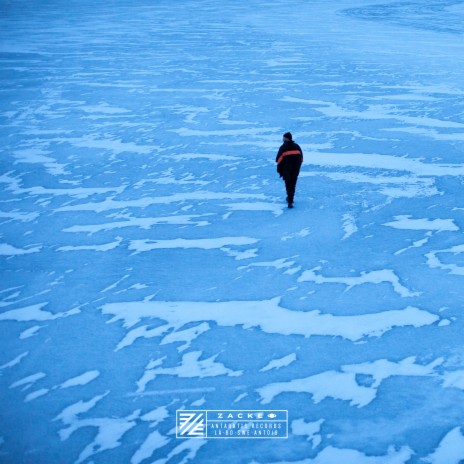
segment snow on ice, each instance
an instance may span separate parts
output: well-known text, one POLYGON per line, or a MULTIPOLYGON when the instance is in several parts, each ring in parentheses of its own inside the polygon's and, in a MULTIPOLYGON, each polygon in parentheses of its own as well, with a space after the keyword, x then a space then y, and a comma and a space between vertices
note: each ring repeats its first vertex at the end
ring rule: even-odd
POLYGON ((464 9, 461 0, 216 1, 82 0, 35 2, 3 2, 0 8, 0 107, 1 167, 0 256, 2 276, 0 291, 0 372, 2 407, 0 418, 0 461, 5 463, 160 464, 215 463, 252 464, 458 464, 464 461, 464 347, 463 343, 464 207, 462 203, 464 136, 464 9), (242 439, 176 438, 176 410, 288 410, 288 439, 242 439), (274 160, 283 133, 290 130, 305 152, 293 211, 286 208, 283 182, 277 176, 274 160))

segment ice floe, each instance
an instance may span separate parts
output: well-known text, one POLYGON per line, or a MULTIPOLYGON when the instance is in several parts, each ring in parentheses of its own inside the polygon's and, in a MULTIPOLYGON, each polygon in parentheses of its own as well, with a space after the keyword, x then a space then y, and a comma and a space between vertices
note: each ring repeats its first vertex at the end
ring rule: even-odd
POLYGON ((288 310, 280 305, 280 297, 265 301, 195 302, 160 302, 154 301, 114 303, 104 304, 101 309, 102 314, 113 316, 107 321, 111 323, 122 321, 125 328, 130 330, 119 344, 119 347, 128 346, 140 337, 148 338, 161 336, 173 328, 177 330, 187 324, 213 321, 218 325, 228 327, 258 328, 267 333, 287 335, 301 335, 308 337, 317 335, 330 336, 338 336, 354 341, 373 336, 379 337, 394 327, 414 326, 419 327, 437 322, 441 318, 429 312, 412 307, 407 307, 401 310, 392 310, 355 316, 335 316, 331 314, 324 314, 317 310, 305 312, 288 310), (160 326, 147 330, 146 325, 130 329, 144 319, 151 319, 165 321, 160 326))

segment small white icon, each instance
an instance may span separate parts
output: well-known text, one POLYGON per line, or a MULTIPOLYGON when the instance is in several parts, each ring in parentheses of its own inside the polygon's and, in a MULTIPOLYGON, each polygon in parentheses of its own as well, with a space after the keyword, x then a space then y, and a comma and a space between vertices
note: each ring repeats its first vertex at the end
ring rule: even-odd
POLYGON ((277 415, 273 413, 269 413, 271 414, 268 414, 268 417, 271 419, 273 419, 277 417, 277 415))
POLYGON ((206 437, 205 416, 204 412, 195 412, 178 412, 178 435, 185 437, 206 437))

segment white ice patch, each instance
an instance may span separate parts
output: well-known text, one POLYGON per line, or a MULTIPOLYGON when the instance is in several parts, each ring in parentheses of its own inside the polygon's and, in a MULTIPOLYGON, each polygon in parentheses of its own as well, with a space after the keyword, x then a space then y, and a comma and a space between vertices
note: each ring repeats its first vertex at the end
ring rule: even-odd
MULTIPOLYGON (((97 403, 107 396, 109 392, 103 393, 105 394, 95 396, 95 397, 88 401, 79 400, 80 401, 65 408, 59 415, 54 418, 55 421, 60 420, 66 424, 70 424, 77 420, 79 415, 85 413, 89 411, 96 406, 97 403)), ((64 434, 65 436, 68 434, 64 434)), ((63 441, 63 435, 62 438, 63 441)))
POLYGON ((266 267, 273 268, 278 270, 281 269, 285 269, 292 268, 292 265, 293 267, 295 263, 294 261, 290 261, 286 258, 282 258, 271 262, 253 262, 246 266, 242 266, 237 269, 241 270, 246 269, 253 267, 266 267))
POLYGON ((317 267, 311 270, 304 271, 302 275, 299 277, 298 282, 313 282, 317 284, 333 283, 338 284, 342 284, 347 286, 347 291, 358 285, 369 284, 375 284, 390 283, 392 286, 394 291, 403 297, 410 297, 419 296, 421 292, 412 292, 402 285, 398 277, 393 270, 380 270, 364 272, 363 271, 359 277, 324 277, 314 272, 321 269, 321 267, 317 267))
POLYGON ((320 434, 320 428, 324 421, 323 419, 315 422, 307 422, 303 419, 298 419, 291 422, 292 435, 302 436, 306 436, 308 441, 312 442, 312 449, 316 448, 322 442, 322 438, 320 434))
POLYGON ((97 429, 96 435, 93 441, 84 448, 80 454, 75 464, 79 464, 86 461, 93 456, 104 451, 114 449, 121 446, 123 437, 128 431, 137 426, 137 417, 132 415, 122 418, 116 418, 112 417, 102 418, 82 419, 74 422, 66 429, 59 431, 63 441, 69 438, 73 433, 82 428, 92 427, 97 429))
POLYGON ((206 399, 204 396, 198 400, 192 402, 191 405, 193 407, 198 407, 198 408, 202 406, 206 403, 206 399))
POLYGON ((150 427, 153 427, 157 425, 166 419, 170 417, 170 414, 168 410, 165 406, 161 406, 145 414, 140 418, 144 421, 150 422, 150 427))
POLYGON ((110 393, 106 392, 105 394, 97 396, 87 402, 81 401, 65 408, 54 420, 60 420, 68 427, 59 431, 59 434, 62 441, 67 440, 73 433, 82 428, 92 427, 98 430, 97 431, 92 442, 83 449, 76 463, 81 463, 98 453, 121 446, 121 440, 125 433, 137 425, 137 421, 141 413, 138 411, 124 418, 101 418, 79 419, 79 415, 86 412, 95 407, 97 403, 110 393))
POLYGON ((433 220, 427 219, 411 219, 411 216, 407 215, 402 215, 398 216, 395 216, 395 221, 385 223, 382 225, 398 229, 409 230, 421 230, 436 231, 440 232, 445 231, 457 231, 460 229, 455 225, 454 220, 450 219, 437 219, 433 220))
POLYGON ((50 152, 35 148, 31 148, 29 149, 23 149, 13 152, 13 155, 16 159, 18 163, 42 164, 45 167, 49 174, 59 176, 57 175, 61 175, 68 174, 65 170, 65 165, 58 163, 53 157, 47 156, 50 152))
POLYGON ((450 274, 457 275, 464 275, 464 266, 460 266, 456 264, 451 263, 449 264, 441 262, 437 255, 442 254, 447 254, 449 253, 453 255, 464 253, 464 245, 458 245, 448 249, 431 251, 425 255, 427 259, 427 265, 431 268, 438 268, 444 270, 449 271, 450 274))
POLYGON ((151 458, 155 451, 163 447, 169 443, 169 439, 165 436, 161 434, 158 430, 154 430, 149 434, 141 445, 132 457, 130 463, 133 464, 139 464, 146 459, 151 458))
POLYGON ((147 339, 161 336, 169 330, 165 325, 151 329, 144 325, 145 326, 140 326, 135 329, 129 331, 125 337, 120 341, 116 347, 115 351, 118 351, 124 348, 133 344, 137 339, 141 338, 145 338, 147 339))
POLYGON ((311 229, 309 228, 305 228, 295 233, 289 234, 282 236, 281 240, 284 241, 291 239, 299 238, 303 238, 311 234, 311 229))
POLYGON ((175 154, 167 156, 162 157, 171 160, 191 160, 204 159, 212 161, 238 161, 243 158, 235 156, 228 155, 212 154, 190 153, 185 153, 181 154, 175 154))
POLYGON ((70 316, 80 313, 80 310, 76 308, 65 312, 57 313, 53 313, 41 310, 41 309, 49 303, 42 303, 18 309, 7 311, 0 313, 0 321, 15 321, 19 322, 36 321, 48 321, 70 316))
POLYGON ((348 213, 343 215, 343 229, 345 233, 341 240, 344 240, 346 239, 358 231, 358 229, 356 225, 356 220, 353 214, 348 213))
POLYGON ((429 129, 414 127, 399 127, 394 129, 390 128, 384 128, 383 131, 396 132, 401 132, 411 134, 415 136, 423 138, 426 137, 438 141, 442 141, 453 142, 457 141, 461 142, 464 141, 464 132, 440 132, 434 128, 429 129))
POLYGON ((309 152, 305 152, 305 165, 314 165, 334 167, 354 167, 400 171, 410 172, 416 176, 431 176, 435 177, 446 176, 460 176, 464 175, 464 164, 445 164, 425 163, 418 159, 409 158, 389 155, 358 153, 351 153, 348 155, 345 153, 330 153, 326 152, 322 153, 309 152))
POLYGON ((378 193, 391 198, 403 198, 426 197, 438 195, 441 193, 435 188, 435 179, 426 177, 420 177, 412 175, 404 176, 369 175, 365 174, 350 172, 312 171, 313 172, 302 171, 299 177, 306 177, 323 176, 333 180, 358 184, 369 184, 378 186, 378 193))
POLYGON ((263 135, 268 135, 276 133, 280 129, 273 127, 268 128, 256 128, 220 130, 198 130, 186 128, 182 128, 171 131, 174 132, 181 136, 188 137, 194 136, 199 137, 203 136, 209 138, 213 136, 230 137, 236 136, 245 137, 251 139, 258 136, 263 135))
POLYGON ((246 237, 222 237, 218 238, 192 239, 185 239, 181 238, 169 240, 132 240, 129 245, 129 250, 141 252, 151 251, 157 249, 171 249, 180 248, 184 249, 197 248, 206 250, 219 249, 223 247, 249 245, 258 242, 257 239, 246 237))
POLYGON ((383 359, 372 362, 368 362, 359 364, 342 366, 342 371, 355 374, 361 374, 371 378, 371 387, 377 389, 383 380, 393 376, 417 376, 421 377, 428 376, 436 376, 435 368, 443 364, 444 358, 439 358, 426 365, 416 364, 416 356, 411 356, 397 363, 383 359))
POLYGON ((463 435, 460 427, 455 427, 444 437, 435 451, 424 459, 424 462, 432 464, 460 464, 464 459, 464 435, 463 435))
POLYGON ((85 136, 80 138, 71 138, 63 139, 62 141, 80 148, 85 148, 98 149, 112 152, 116 154, 128 153, 149 154, 156 148, 152 146, 141 145, 131 142, 123 142, 122 140, 114 139, 99 139, 89 136, 85 136))
POLYGON ((120 194, 125 190, 126 186, 116 187, 80 187, 63 189, 53 188, 45 188, 41 186, 37 186, 33 187, 16 189, 14 193, 19 194, 39 195, 48 196, 67 196, 78 199, 82 199, 94 195, 98 195, 112 193, 120 194))
POLYGON ((42 248, 41 246, 25 249, 17 248, 9 244, 5 243, 0 243, 0 255, 5 256, 14 256, 23 255, 40 252, 42 248))
POLYGON ((110 285, 102 290, 102 293, 107 292, 114 289, 118 287, 118 285, 128 278, 131 275, 127 274, 123 276, 123 277, 113 284, 110 285))
POLYGON ((115 241, 108 243, 100 245, 89 245, 69 246, 65 246, 57 248, 57 251, 65 252, 72 251, 95 251, 104 252, 112 250, 118 247, 122 243, 123 239, 122 237, 115 237, 115 241))
POLYGON ((427 365, 415 364, 415 356, 396 363, 383 359, 370 363, 342 366, 341 371, 328 371, 305 378, 270 384, 256 390, 260 396, 262 404, 268 404, 278 395, 286 392, 299 393, 307 393, 311 395, 314 403, 318 403, 327 398, 349 401, 351 406, 363 407, 371 403, 376 397, 377 391, 383 380, 393 376, 430 376, 435 375, 435 368, 444 361, 440 358, 427 365), (360 385, 356 379, 359 374, 371 377, 372 381, 370 385, 360 385))
POLYGON ((275 369, 280 369, 287 366, 296 361, 297 358, 295 353, 293 353, 289 355, 279 359, 275 359, 271 361, 264 367, 260 370, 260 372, 264 372, 275 369))
POLYGON ((221 251, 226 252, 227 256, 232 257, 236 260, 244 260, 254 258, 258 256, 257 254, 258 250, 259 249, 249 249, 244 251, 234 250, 227 247, 221 247, 221 251))
POLYGON ((26 377, 22 379, 17 381, 10 385, 10 388, 24 387, 23 390, 25 390, 31 387, 34 383, 43 378, 46 377, 46 374, 42 372, 38 372, 40 373, 33 374, 26 377))
POLYGON ((133 200, 119 201, 111 199, 107 199, 101 202, 82 203, 75 205, 65 206, 55 209, 59 212, 72 211, 93 211, 99 213, 110 210, 133 208, 145 208, 157 204, 167 204, 179 202, 204 201, 229 200, 249 199, 266 200, 267 198, 264 194, 250 193, 249 194, 243 193, 223 192, 225 193, 217 192, 200 191, 194 192, 176 193, 172 195, 161 197, 145 197, 133 200))
MULTIPOLYGON (((341 464, 341 463, 352 464, 407 464, 410 460, 414 453, 409 447, 405 446, 397 451, 393 446, 389 447, 386 455, 368 455, 353 449, 341 449, 330 446, 328 446, 321 451, 314 459, 296 462, 295 461, 291 464, 341 464)), ((290 464, 288 463, 281 462, 277 464, 290 464)))
POLYGON ((123 108, 121 108, 112 106, 105 102, 103 102, 98 105, 90 105, 80 106, 79 109, 85 112, 94 114, 96 113, 108 115, 123 114, 125 115, 131 111, 123 108))
POLYGON ((27 402, 34 400, 45 395, 49 393, 49 389, 47 388, 42 388, 38 390, 30 393, 25 397, 24 401, 27 402))
POLYGON ((261 211, 265 212, 267 211, 273 213, 273 215, 277 217, 283 214, 283 206, 279 204, 272 203, 258 202, 251 203, 233 203, 222 205, 226 207, 231 211, 261 211))
POLYGON ((404 125, 410 124, 414 127, 419 126, 452 129, 450 128, 464 129, 464 124, 456 122, 425 117, 408 116, 403 114, 397 114, 390 105, 381 105, 377 104, 369 105, 367 109, 363 111, 355 111, 341 107, 335 103, 328 101, 314 100, 310 100, 292 97, 283 97, 281 101, 292 103, 301 103, 311 105, 313 110, 318 111, 325 116, 333 118, 347 118, 363 120, 379 120, 379 119, 400 121, 404 125))
POLYGON ((463 390, 464 390, 464 370, 456 370, 458 371, 446 372, 443 375, 443 387, 450 388, 457 388, 463 390))
POLYGON ((31 222, 38 218, 39 217, 39 213, 27 213, 16 211, 0 211, 0 219, 4 218, 7 219, 11 219, 15 221, 26 222, 31 222))
POLYGON ((174 216, 151 218, 141 218, 131 217, 123 221, 117 221, 95 225, 75 225, 62 230, 65 232, 79 233, 84 232, 93 234, 98 232, 121 228, 132 227, 136 227, 147 230, 156 225, 162 224, 177 225, 190 225, 205 226, 209 224, 207 221, 195 221, 194 219, 202 216, 197 215, 176 215, 174 216))
POLYGON ((33 336, 37 335, 38 331, 43 327, 41 326, 34 326, 28 329, 27 329, 21 333, 19 337, 21 340, 24 339, 29 338, 33 336))
POLYGON ((210 325, 205 322, 191 328, 180 331, 174 331, 165 336, 159 344, 162 345, 179 342, 185 342, 180 346, 178 348, 179 353, 190 347, 192 341, 199 337, 203 333, 210 330, 210 325))
POLYGON ((414 242, 408 247, 401 249, 394 253, 395 256, 407 251, 407 250, 415 248, 419 248, 428 243, 433 234, 433 233, 429 231, 425 234, 425 238, 414 242))
POLYGON ((139 189, 145 185, 145 184, 152 183, 160 185, 174 185, 178 186, 183 185, 199 185, 204 186, 213 182, 211 181, 206 181, 196 180, 192 175, 188 175, 182 179, 178 179, 172 176, 167 176, 161 177, 154 179, 145 179, 134 184, 134 189, 139 189))
MULTIPOLYGON (((101 374, 97 371, 89 371, 85 373, 64 382, 51 388, 42 388, 33 392, 28 394, 25 398, 25 402, 28 402, 47 394, 52 390, 61 389, 65 389, 73 387, 86 385, 97 378, 101 374)), ((36 381, 43 379, 46 375, 41 372, 29 376, 13 383, 9 388, 16 388, 22 386, 22 391, 29 390, 36 381)))
POLYGON ((70 379, 64 382, 57 387, 63 389, 79 386, 86 385, 97 378, 100 374, 100 372, 96 370, 92 370, 84 373, 76 377, 70 379))
POLYGON ((207 444, 209 440, 199 439, 197 438, 195 439, 184 440, 164 457, 153 462, 152 464, 167 464, 173 462, 172 458, 179 455, 183 457, 182 461, 179 461, 179 464, 186 464, 190 462, 194 462, 196 456, 200 448, 207 444))
POLYGON ((218 354, 204 360, 200 360, 202 353, 201 351, 195 351, 184 354, 180 365, 168 368, 154 367, 152 363, 149 363, 148 367, 142 377, 137 383, 138 388, 137 393, 144 392, 147 384, 160 375, 168 375, 183 378, 196 378, 213 377, 225 375, 233 377, 241 376, 244 371, 233 371, 227 368, 221 363, 215 361, 218 354))
POLYGON ((245 329, 258 328, 267 333, 287 335, 301 335, 308 337, 315 335, 328 336, 339 336, 352 341, 357 341, 365 337, 380 336, 394 327, 414 326, 419 327, 432 324, 438 321, 439 317, 426 311, 411 307, 400 310, 394 310, 354 316, 336 316, 329 314, 322 314, 317 310, 305 312, 288 310, 280 306, 280 297, 269 300, 257 301, 201 302, 156 302, 152 301, 109 303, 102 307, 103 315, 114 315, 108 322, 124 321, 124 327, 129 329, 145 318, 163 320, 165 324, 150 330, 144 326, 130 330, 118 346, 119 348, 130 345, 139 337, 158 337, 172 329, 178 329, 187 324, 214 321, 217 325, 227 327, 239 326, 245 329))
POLYGON ((10 361, 0 366, 0 370, 13 367, 21 362, 23 358, 27 356, 30 353, 27 351, 17 356, 17 357, 10 361))

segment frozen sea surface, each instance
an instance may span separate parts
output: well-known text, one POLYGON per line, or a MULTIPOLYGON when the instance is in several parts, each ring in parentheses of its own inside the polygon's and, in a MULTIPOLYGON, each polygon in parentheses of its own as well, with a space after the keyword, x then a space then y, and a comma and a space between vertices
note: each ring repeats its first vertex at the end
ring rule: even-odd
POLYGON ((134 0, 4 1, 0 4, 1 271, 0 462, 11 464, 173 464, 196 463, 273 464, 458 464, 464 461, 464 235, 463 179, 464 175, 464 2, 456 0, 377 1, 372 0, 300 1, 134 0), (176 410, 289 410, 289 439, 240 440, 176 439, 176 410), (283 131, 291 130, 306 154, 293 211, 287 209, 274 161, 283 131))

